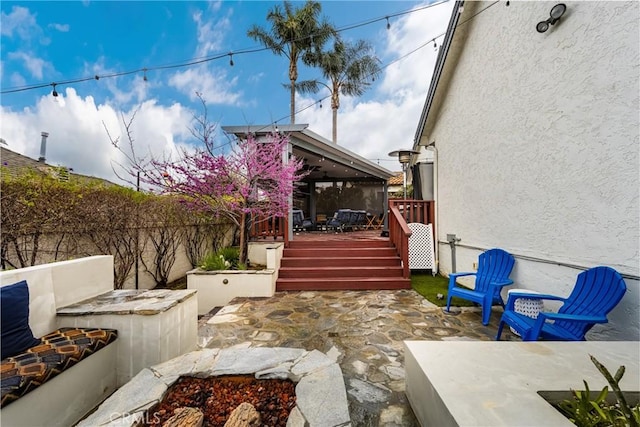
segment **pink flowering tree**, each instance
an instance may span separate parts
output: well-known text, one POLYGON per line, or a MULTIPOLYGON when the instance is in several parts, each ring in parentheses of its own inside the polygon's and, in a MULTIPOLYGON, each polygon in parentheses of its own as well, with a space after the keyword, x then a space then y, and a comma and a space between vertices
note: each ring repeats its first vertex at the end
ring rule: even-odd
MULTIPOLYGON (((177 160, 138 156, 135 149, 132 126, 137 109, 129 119, 122 118, 128 142, 128 150, 122 147, 118 138, 112 138, 105 124, 105 129, 112 143, 127 159, 128 165, 117 164, 118 168, 129 176, 139 180, 136 185, 145 184, 155 192, 182 196, 185 205, 192 209, 228 219, 240 229, 240 263, 247 263, 248 232, 252 221, 258 219, 267 220, 288 215, 290 208, 289 199, 293 191, 293 183, 303 178, 306 174, 302 169, 303 162, 288 154, 289 136, 272 132, 262 139, 250 134, 246 138, 235 141, 229 153, 217 154, 221 147, 215 145, 216 125, 209 120, 205 100, 197 93, 202 105, 204 114, 194 117, 195 125, 190 131, 203 145, 192 151, 182 150, 177 160)), ((114 168, 120 178, 132 184, 132 180, 124 177, 114 168)))
POLYGON ((302 161, 288 155, 289 136, 271 132, 264 140, 249 134, 246 139, 240 139, 227 155, 213 155, 209 150, 199 150, 192 154, 185 154, 179 162, 153 162, 153 171, 163 171, 161 177, 147 174, 146 181, 155 184, 161 184, 164 192, 183 195, 187 204, 193 208, 210 212, 217 216, 222 216, 230 220, 240 228, 240 262, 245 263, 247 258, 248 231, 253 220, 287 216, 291 207, 289 199, 293 191, 293 182, 303 178, 302 161))

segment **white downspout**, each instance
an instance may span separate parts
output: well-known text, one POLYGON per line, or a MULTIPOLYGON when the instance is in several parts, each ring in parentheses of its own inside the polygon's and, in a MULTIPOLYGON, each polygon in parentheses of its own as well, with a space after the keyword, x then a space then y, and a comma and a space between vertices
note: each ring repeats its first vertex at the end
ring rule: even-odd
POLYGON ((435 205, 434 214, 434 221, 436 225, 433 230, 434 240, 434 246, 435 266, 434 275, 438 273, 439 267, 439 241, 438 237, 437 226, 439 226, 439 222, 438 220, 439 216, 438 212, 439 208, 438 195, 438 152, 434 142, 433 144, 427 147, 427 149, 431 149, 433 152, 433 196, 435 205))

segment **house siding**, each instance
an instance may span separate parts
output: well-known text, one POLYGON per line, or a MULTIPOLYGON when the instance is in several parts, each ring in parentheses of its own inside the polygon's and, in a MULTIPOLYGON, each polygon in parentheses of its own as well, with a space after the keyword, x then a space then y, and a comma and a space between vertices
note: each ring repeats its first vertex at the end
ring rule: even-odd
MULTIPOLYGON (((457 31, 444 72, 421 142, 436 141, 438 169, 438 224, 440 271, 451 272, 451 250, 442 240, 448 232, 462 239, 457 250, 457 271, 469 271, 482 248, 501 247, 519 256, 513 274, 516 287, 568 296, 582 267, 609 265, 625 275, 629 291, 610 316, 610 324, 593 328, 591 339, 639 339, 640 292, 638 288, 640 228, 639 88, 639 2, 566 2, 568 12, 544 34, 536 33, 535 24, 547 18, 555 2, 511 2, 508 8, 502 2, 487 9, 457 31)), ((482 2, 467 6, 461 21, 490 4, 482 2)))

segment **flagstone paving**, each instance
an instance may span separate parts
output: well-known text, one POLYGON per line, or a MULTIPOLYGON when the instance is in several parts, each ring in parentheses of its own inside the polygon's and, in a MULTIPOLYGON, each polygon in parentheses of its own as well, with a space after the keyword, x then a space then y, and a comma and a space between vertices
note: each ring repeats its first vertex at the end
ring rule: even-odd
MULTIPOLYGON (((501 310, 495 308, 489 326, 482 326, 479 308, 452 309, 450 314, 429 302, 413 290, 391 291, 331 291, 279 292, 270 298, 237 298, 221 309, 199 319, 199 346, 208 348, 247 347, 291 347, 319 351, 337 359, 344 377, 352 426, 406 427, 419 426, 405 395, 403 340, 494 340, 501 310)), ((502 339, 516 339, 507 332, 502 339)))

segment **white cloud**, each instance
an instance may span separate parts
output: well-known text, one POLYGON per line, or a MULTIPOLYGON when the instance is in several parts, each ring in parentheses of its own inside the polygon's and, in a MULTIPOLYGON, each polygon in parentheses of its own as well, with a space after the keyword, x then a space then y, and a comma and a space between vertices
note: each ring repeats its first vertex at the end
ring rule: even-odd
POLYGON ((68 32, 70 28, 69 24, 62 24, 56 23, 52 23, 47 26, 50 28, 52 28, 60 32, 68 32))
MULTIPOLYGON (((133 79, 125 76, 107 78, 100 80, 100 85, 104 86, 110 93, 110 98, 107 102, 112 102, 116 104, 116 108, 126 108, 132 104, 139 104, 146 100, 151 87, 159 84, 150 79, 144 80, 144 74, 135 75, 133 79)), ((87 63, 84 64, 84 75, 108 75, 116 73, 122 70, 106 67, 106 58, 100 57, 96 62, 91 64, 87 63)))
POLYGON ((11 52, 8 54, 8 58, 14 60, 21 60, 26 68, 31 74, 31 76, 37 79, 43 79, 43 71, 46 67, 49 70, 53 70, 52 64, 42 59, 22 51, 18 52, 11 52))
MULTIPOLYGON (((121 139, 122 143, 126 143, 126 134, 121 116, 128 120, 135 109, 119 111, 108 105, 97 105, 91 96, 79 97, 73 88, 68 88, 56 99, 49 95, 42 96, 34 107, 19 111, 13 111, 1 108, 2 127, 0 131, 8 144, 8 148, 33 158, 38 158, 42 130, 49 132, 46 157, 48 164, 68 166, 78 173, 96 176, 119 182, 112 169, 113 162, 125 163, 124 157, 111 143, 104 127, 106 125, 112 137, 121 139)), ((167 106, 158 105, 155 99, 142 103, 131 128, 137 153, 152 153, 158 157, 164 153, 175 153, 178 146, 184 144, 190 137, 188 129, 192 119, 192 112, 178 104, 167 106)))
POLYGON ((232 89, 238 84, 238 77, 229 78, 227 72, 219 68, 210 69, 204 66, 190 68, 184 71, 178 72, 169 78, 169 85, 174 87, 189 97, 193 101, 197 100, 195 93, 200 92, 208 104, 218 104, 239 105, 242 96, 242 92, 236 92, 232 89))
POLYGON ((26 80, 23 76, 16 72, 12 72, 10 79, 12 87, 26 86, 27 82, 26 80))
MULTIPOLYGON (((407 54, 422 44, 427 43, 425 47, 384 69, 379 83, 373 88, 375 101, 364 102, 360 99, 340 96, 341 106, 338 112, 338 144, 368 159, 375 161, 380 158, 380 165, 391 170, 400 170, 400 165, 388 156, 389 152, 402 148, 411 148, 418 123, 426 97, 438 52, 434 51, 431 39, 445 31, 449 20, 453 3, 451 2, 407 15, 394 21, 390 30, 383 30, 385 41, 381 46, 379 42, 376 48, 384 53, 386 63, 407 54)), ((332 120, 330 102, 327 98, 322 104, 323 108, 318 105, 296 114, 296 123, 310 123, 310 129, 330 140, 332 133, 332 120)), ((312 98, 297 96, 295 109, 299 110, 313 103, 327 93, 312 98)))
POLYGON ((35 15, 31 14, 28 8, 18 6, 14 6, 9 14, 1 13, 0 18, 1 25, 0 31, 3 36, 13 37, 15 31, 22 39, 30 39, 34 31, 41 32, 40 28, 36 22, 35 15))
MULTIPOLYGON (((193 14, 193 19, 197 26, 197 34, 198 46, 196 52, 196 57, 203 57, 215 52, 219 52, 223 45, 226 32, 230 29, 231 24, 228 16, 220 17, 213 17, 209 16, 203 17, 203 12, 199 11, 193 14)), ((209 10, 217 11, 220 6, 214 7, 215 2, 209 10)))

